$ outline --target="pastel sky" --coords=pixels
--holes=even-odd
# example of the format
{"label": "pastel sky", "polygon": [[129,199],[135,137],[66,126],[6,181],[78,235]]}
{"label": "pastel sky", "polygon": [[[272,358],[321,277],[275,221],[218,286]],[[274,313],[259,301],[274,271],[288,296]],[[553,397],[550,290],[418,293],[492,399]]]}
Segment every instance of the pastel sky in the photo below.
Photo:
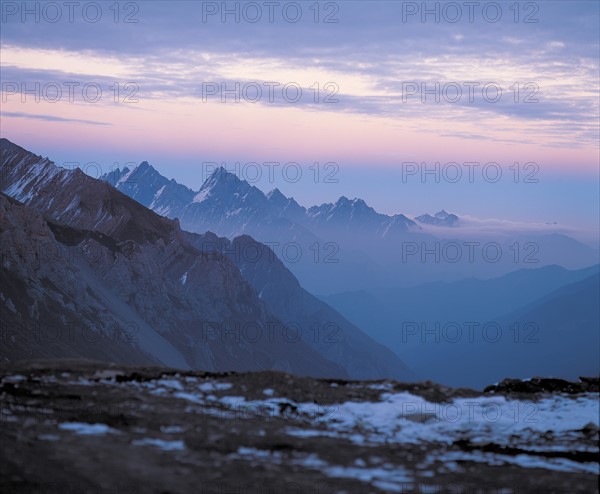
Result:
{"label": "pastel sky", "polygon": [[[60,164],[96,162],[101,170],[147,160],[162,173],[197,189],[215,161],[254,181],[257,162],[263,173],[255,184],[265,191],[276,186],[305,205],[334,201],[341,195],[361,197],[381,212],[430,213],[442,208],[474,217],[543,224],[551,222],[597,235],[599,219],[599,1],[481,2],[470,13],[467,2],[429,2],[425,7],[433,12],[422,17],[423,2],[210,2],[178,1],[104,2],[82,2],[71,11],[64,2],[2,2],[0,54],[2,92],[1,135]],[[490,161],[502,168],[502,178],[493,184],[481,171]],[[285,180],[284,164],[297,162],[304,172],[298,181]],[[219,87],[235,88],[237,82],[245,90],[239,103],[231,93],[223,103]],[[438,97],[430,92],[423,103],[421,87],[435,90],[436,83],[447,90]],[[424,165],[433,170],[440,161],[439,184],[433,174],[421,176]],[[464,162],[481,163],[470,178]],[[267,163],[280,163],[270,178]],[[455,181],[456,166],[446,163],[457,163],[464,175]],[[98,86],[103,95],[92,103]],[[87,84],[87,102],[80,90]],[[503,94],[494,102],[498,86]],[[23,85],[34,92],[23,95]],[[303,95],[295,102],[298,86]],[[70,102],[69,86],[75,89]]]}

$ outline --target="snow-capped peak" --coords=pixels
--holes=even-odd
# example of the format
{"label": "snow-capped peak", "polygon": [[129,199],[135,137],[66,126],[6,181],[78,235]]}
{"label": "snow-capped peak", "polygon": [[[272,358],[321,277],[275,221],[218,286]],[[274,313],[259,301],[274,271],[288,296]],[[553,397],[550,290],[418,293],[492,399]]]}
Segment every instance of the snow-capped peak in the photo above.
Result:
{"label": "snow-capped peak", "polygon": [[228,172],[224,167],[219,167],[209,176],[202,186],[200,190],[207,188],[212,188],[217,185],[221,183],[237,183],[241,181],[237,176],[233,173]]}
{"label": "snow-capped peak", "polygon": [[193,202],[197,203],[204,201],[207,197],[211,196],[216,189],[222,190],[224,188],[228,190],[232,193],[238,188],[238,185],[248,183],[241,181],[235,174],[228,172],[224,167],[219,167],[211,174],[201,187],[197,194],[193,197]]}
{"label": "snow-capped peak", "polygon": [[277,208],[285,208],[290,201],[277,187],[266,194],[266,197],[273,206]]}
{"label": "snow-capped peak", "polygon": [[268,199],[279,200],[283,199],[287,200],[287,199],[283,193],[277,188],[275,188],[267,193],[266,196]]}

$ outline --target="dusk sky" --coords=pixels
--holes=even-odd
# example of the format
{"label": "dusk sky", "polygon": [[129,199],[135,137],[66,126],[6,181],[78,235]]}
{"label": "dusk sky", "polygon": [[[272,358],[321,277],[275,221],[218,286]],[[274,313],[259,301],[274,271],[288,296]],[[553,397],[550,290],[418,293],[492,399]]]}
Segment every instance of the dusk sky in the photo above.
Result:
{"label": "dusk sky", "polygon": [[[262,178],[255,184],[266,192],[276,186],[305,206],[336,200],[339,196],[360,197],[380,212],[414,215],[441,209],[472,217],[541,225],[556,222],[563,228],[597,234],[599,219],[599,1],[479,2],[470,13],[468,2],[429,2],[425,7],[434,12],[422,17],[422,2],[243,2],[133,2],[82,2],[71,11],[63,2],[2,2],[1,47],[2,110],[1,135],[60,164],[97,162],[103,173],[118,164],[146,160],[164,175],[198,189],[214,161],[235,171],[235,162],[261,164]],[[299,162],[304,172],[295,184],[284,178],[283,164]],[[406,163],[425,163],[433,170],[437,160],[444,170],[439,181]],[[230,93],[224,103],[218,89],[223,83],[233,89],[240,83],[240,102]],[[493,184],[495,165],[482,174],[485,163],[498,163],[503,176]],[[256,167],[245,167],[241,177],[254,180]],[[277,162],[271,184],[266,162]],[[470,178],[466,162],[480,163]],[[80,89],[88,84],[87,102]],[[92,103],[98,86],[103,95]],[[314,162],[319,162],[320,175],[316,178]],[[298,87],[302,88],[302,97],[295,101]],[[422,84],[433,92],[422,95]],[[35,13],[23,14],[24,4]],[[222,16],[224,7],[235,13]]]}

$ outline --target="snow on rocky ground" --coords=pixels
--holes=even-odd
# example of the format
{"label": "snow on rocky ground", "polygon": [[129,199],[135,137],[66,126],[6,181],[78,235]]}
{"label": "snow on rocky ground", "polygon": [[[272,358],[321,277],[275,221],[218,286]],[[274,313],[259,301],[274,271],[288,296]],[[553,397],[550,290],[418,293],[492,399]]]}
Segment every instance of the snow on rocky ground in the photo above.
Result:
{"label": "snow on rocky ground", "polygon": [[[406,392],[395,393],[382,391],[377,401],[347,401],[321,407],[312,403],[297,403],[282,396],[256,400],[246,400],[243,396],[217,395],[212,392],[229,390],[234,386],[230,383],[197,382],[194,378],[186,382],[185,391],[180,381],[160,379],[141,384],[151,394],[170,394],[174,397],[201,406],[186,408],[189,413],[211,413],[226,417],[246,417],[250,419],[284,416],[286,410],[295,410],[289,417],[291,424],[285,432],[294,437],[324,437],[342,438],[359,445],[382,444],[424,444],[437,445],[441,448],[429,457],[428,462],[437,459],[444,462],[466,460],[498,465],[504,462],[559,471],[586,472],[600,475],[599,462],[577,462],[562,458],[546,458],[535,453],[554,452],[575,453],[598,452],[598,445],[580,440],[579,430],[599,427],[600,409],[598,395],[592,393],[580,396],[551,395],[534,401],[530,399],[510,399],[504,396],[479,397],[455,399],[445,403],[432,403],[419,396]],[[529,453],[511,457],[504,454],[476,454],[465,452],[448,455],[443,448],[458,441],[468,441],[473,444],[493,443],[502,447],[519,448]],[[253,455],[248,449],[244,455]],[[264,457],[260,451],[257,457]]]}
{"label": "snow on rocky ground", "polygon": [[[574,392],[484,393],[446,388],[429,383],[412,385],[390,382],[366,383],[304,379],[276,373],[214,375],[147,369],[140,373],[127,369],[84,368],[75,372],[48,370],[5,374],[0,383],[3,430],[0,474],[19,480],[18,456],[36,447],[39,465],[29,469],[28,483],[40,472],[48,476],[46,462],[75,460],[80,466],[80,476],[93,484],[99,466],[126,457],[117,467],[118,477],[128,479],[141,470],[148,470],[148,483],[157,474],[171,488],[149,488],[149,492],[204,492],[191,490],[197,483],[172,477],[194,464],[197,471],[208,472],[220,489],[239,487],[244,482],[283,479],[301,487],[316,484],[329,486],[324,492],[464,492],[467,486],[475,486],[483,492],[591,492],[600,472],[598,459],[599,393],[582,386]],[[96,463],[82,464],[81,451],[96,447]],[[452,485],[464,490],[447,490]],[[443,485],[445,490],[430,490]]]}

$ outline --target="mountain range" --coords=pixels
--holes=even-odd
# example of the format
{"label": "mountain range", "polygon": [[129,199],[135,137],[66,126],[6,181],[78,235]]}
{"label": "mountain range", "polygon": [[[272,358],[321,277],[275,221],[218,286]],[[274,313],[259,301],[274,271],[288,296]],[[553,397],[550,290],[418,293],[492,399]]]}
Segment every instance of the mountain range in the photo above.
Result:
{"label": "mountain range", "polygon": [[521,269],[498,278],[485,280],[472,278],[450,283],[440,282],[423,284],[413,287],[384,290],[348,292],[322,297],[325,301],[381,342],[396,352],[420,375],[444,384],[477,387],[508,377],[527,378],[536,375],[568,377],[599,374],[598,335],[598,297],[600,264],[579,270],[570,270],[555,265],[534,269]]}
{"label": "mountain range", "polygon": [[[110,361],[160,364],[178,368],[220,371],[279,370],[318,377],[383,378],[412,379],[412,374],[396,355],[373,340],[324,303],[302,291],[297,280],[272,257],[270,264],[242,265],[253,276],[247,279],[238,265],[226,255],[205,249],[206,240],[181,229],[180,222],[157,214],[103,181],[94,179],[77,169],[69,171],[2,138],[0,142],[0,230],[3,268],[0,309],[8,344],[3,346],[0,355],[4,360],[49,357],[83,357]],[[266,282],[280,289],[272,304],[266,301],[270,288],[257,292],[256,287]],[[301,306],[285,297],[298,295],[306,297]],[[180,192],[184,189],[171,182],[161,184]],[[246,237],[236,242],[255,242]],[[278,272],[281,279],[269,282]]]}
{"label": "mountain range", "polygon": [[415,285],[428,281],[455,281],[473,276],[490,278],[503,275],[522,267],[537,267],[558,264],[574,270],[597,263],[598,251],[568,236],[556,233],[504,234],[478,236],[461,228],[463,222],[457,215],[441,210],[433,215],[424,214],[412,219],[403,214],[387,215],[379,213],[360,198],[350,199],[344,196],[333,202],[305,208],[292,197],[286,197],[278,188],[266,193],[222,168],[217,168],[196,191],[163,176],[146,161],[137,167],[115,170],[100,177],[145,206],[162,215],[179,219],[184,230],[199,233],[211,232],[231,239],[246,234],[271,247],[306,289],[314,293],[331,294],[353,289],[373,289]]}
{"label": "mountain range", "polygon": [[[419,354],[419,364],[416,368],[417,372],[427,368],[426,377],[433,378],[443,374],[443,382],[447,384],[456,383],[476,388],[483,388],[486,382],[498,382],[506,376],[523,379],[542,375],[555,378],[570,378],[582,376],[594,376],[600,374],[600,316],[600,274],[596,273],[581,280],[561,287],[531,303],[489,321],[483,320],[471,342],[464,338],[458,342],[441,339],[439,344],[426,343],[412,351]],[[444,369],[440,369],[440,361],[460,363],[456,365],[446,365]],[[486,332],[478,330],[486,326]]]}
{"label": "mountain range", "polygon": [[349,199],[343,196],[335,202],[307,208],[301,206],[292,198],[287,198],[277,188],[265,194],[261,190],[220,167],[209,176],[197,192],[166,178],[145,161],[138,166],[110,172],[100,177],[142,204],[166,216],[179,218],[183,227],[191,231],[213,231],[228,237],[245,234],[250,227],[262,232],[270,225],[279,228],[311,228],[317,235],[333,228],[343,231],[357,229],[361,232],[383,238],[411,230],[420,230],[416,222],[401,214],[389,216],[378,213],[361,199]]}
{"label": "mountain range", "polygon": [[[404,242],[440,242],[418,224],[460,231],[462,219],[445,211],[414,218],[381,215],[360,199],[340,198],[334,203],[305,208],[276,189],[267,194],[221,168],[216,170],[197,192],[161,175],[147,162],[94,179],[77,169],[67,170],[2,138],[0,142],[0,244],[2,251],[0,313],[3,322],[0,358],[6,361],[37,358],[81,358],[214,371],[281,370],[300,375],[335,378],[412,380],[425,377],[449,385],[480,387],[506,377],[526,378],[535,373],[572,379],[598,371],[598,260],[596,251],[564,235],[541,235],[537,248],[546,250],[546,262],[556,257],[569,262],[514,269],[497,277],[466,277],[444,280],[445,267],[436,262],[406,263],[390,261],[390,251]],[[318,251],[319,258],[338,262],[318,262],[309,248],[296,262],[281,256],[281,244],[315,242],[332,250]],[[453,337],[452,330],[470,325],[477,328],[479,338]],[[502,328],[502,337],[495,340],[480,332],[483,327]],[[314,275],[316,284],[309,290],[297,271],[307,277]],[[347,289],[336,294],[314,296],[338,285]],[[421,282],[437,276],[435,282],[407,283],[407,278],[414,273]],[[363,290],[353,291],[352,281],[367,279]],[[389,283],[379,288],[372,286],[384,273]],[[465,274],[461,264],[453,275]]]}

